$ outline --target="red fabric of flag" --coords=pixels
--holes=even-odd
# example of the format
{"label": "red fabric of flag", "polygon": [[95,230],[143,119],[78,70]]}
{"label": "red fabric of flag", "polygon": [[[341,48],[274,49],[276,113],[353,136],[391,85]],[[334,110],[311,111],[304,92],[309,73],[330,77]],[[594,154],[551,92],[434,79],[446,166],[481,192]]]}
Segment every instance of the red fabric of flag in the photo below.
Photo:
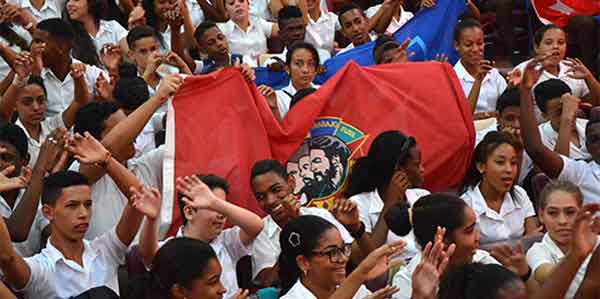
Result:
{"label": "red fabric of flag", "polygon": [[600,0],[532,0],[532,4],[541,22],[545,24],[552,23],[564,28],[568,23],[570,18],[577,15],[593,15],[600,14]]}

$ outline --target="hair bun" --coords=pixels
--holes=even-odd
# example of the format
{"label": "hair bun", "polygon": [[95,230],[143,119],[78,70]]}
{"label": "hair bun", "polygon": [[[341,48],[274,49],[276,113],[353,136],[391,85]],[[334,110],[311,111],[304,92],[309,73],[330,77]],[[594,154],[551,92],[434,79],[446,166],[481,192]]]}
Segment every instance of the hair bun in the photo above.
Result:
{"label": "hair bun", "polygon": [[384,219],[390,230],[394,233],[400,236],[406,236],[412,229],[412,225],[410,219],[410,205],[406,202],[401,202],[391,207],[384,216]]}

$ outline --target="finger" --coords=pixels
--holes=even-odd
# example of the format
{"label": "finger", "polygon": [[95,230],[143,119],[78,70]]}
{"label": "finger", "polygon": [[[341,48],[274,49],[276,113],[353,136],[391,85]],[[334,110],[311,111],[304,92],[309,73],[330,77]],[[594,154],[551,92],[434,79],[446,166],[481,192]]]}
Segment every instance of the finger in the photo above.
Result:
{"label": "finger", "polygon": [[9,176],[11,174],[15,171],[15,166],[13,165],[11,165],[3,169],[0,173],[5,176]]}
{"label": "finger", "polygon": [[422,253],[423,260],[427,261],[428,259],[429,261],[431,253],[432,247],[433,247],[432,242],[428,242],[425,247],[425,248]]}
{"label": "finger", "polygon": [[409,45],[410,45],[411,40],[412,39],[408,38],[407,39],[406,38],[400,46],[399,49],[402,51],[406,51]]}

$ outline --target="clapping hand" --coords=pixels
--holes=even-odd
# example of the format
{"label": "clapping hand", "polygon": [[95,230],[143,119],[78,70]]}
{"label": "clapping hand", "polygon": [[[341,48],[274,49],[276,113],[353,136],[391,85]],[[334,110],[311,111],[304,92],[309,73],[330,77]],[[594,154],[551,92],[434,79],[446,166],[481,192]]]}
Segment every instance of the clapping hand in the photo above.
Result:
{"label": "clapping hand", "polygon": [[600,232],[600,219],[596,215],[600,210],[600,203],[586,204],[577,214],[575,219],[572,243],[572,248],[571,253],[583,258],[587,257],[591,253],[595,246],[597,240],[597,236]]}
{"label": "clapping hand", "polygon": [[118,68],[119,63],[121,59],[121,51],[118,45],[112,44],[104,44],[100,52],[100,57],[103,64],[108,70],[113,70]]}
{"label": "clapping hand", "polygon": [[576,79],[580,79],[593,78],[593,75],[591,71],[577,58],[573,59],[568,57],[565,63],[569,68],[566,73],[570,78]]}
{"label": "clapping hand", "polygon": [[354,271],[355,271],[363,277],[363,281],[369,281],[382,275],[391,269],[403,263],[403,259],[398,259],[404,252],[406,244],[402,239],[397,241],[388,243],[383,245],[370,253],[358,266]]}
{"label": "clapping hand", "polygon": [[[22,166],[19,176],[15,177],[8,177],[15,171],[15,167],[16,166],[12,165],[7,167],[0,171],[0,192],[3,192],[18,189],[24,188],[28,186],[31,179],[32,172],[30,168],[26,166]],[[1,154],[7,151],[6,148],[0,146],[0,154]]]}
{"label": "clapping hand", "polygon": [[17,55],[15,59],[14,70],[18,77],[23,80],[27,79],[32,72],[33,68],[33,64],[34,60],[32,56],[29,52],[23,51]]}
{"label": "clapping hand", "polygon": [[508,244],[502,244],[494,247],[491,252],[491,255],[497,260],[505,267],[509,270],[521,277],[526,275],[529,270],[529,267],[526,260],[524,250],[522,244],[519,242],[516,246],[512,247]]}
{"label": "clapping hand", "polygon": [[357,231],[360,227],[360,222],[358,209],[355,203],[345,198],[339,198],[335,199],[333,207],[331,211],[335,218],[343,225],[351,231]]}
{"label": "clapping hand", "polygon": [[36,163],[36,167],[41,167],[46,172],[54,173],[58,171],[63,170],[68,159],[68,152],[64,149],[69,135],[65,128],[57,128],[46,137],[41,146]]}
{"label": "clapping hand", "polygon": [[434,239],[434,243],[430,242],[426,245],[422,253],[421,260],[412,275],[412,284],[413,294],[412,298],[418,299],[427,298],[435,298],[440,277],[444,272],[455,249],[455,245],[451,244],[445,251],[444,248],[445,246],[443,241],[447,229],[438,227]]}

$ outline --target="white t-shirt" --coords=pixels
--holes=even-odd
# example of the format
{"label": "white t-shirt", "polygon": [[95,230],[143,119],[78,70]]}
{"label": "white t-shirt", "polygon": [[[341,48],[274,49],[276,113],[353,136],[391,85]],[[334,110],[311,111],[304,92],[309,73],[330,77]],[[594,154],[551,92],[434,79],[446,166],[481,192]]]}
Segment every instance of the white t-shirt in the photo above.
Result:
{"label": "white t-shirt", "polygon": [[37,22],[41,22],[43,20],[53,18],[61,18],[63,9],[66,1],[64,0],[45,0],[40,10],[37,9],[32,5],[30,0],[10,0],[6,2],[8,2],[19,6],[25,9],[30,15],[34,17]]}
{"label": "white t-shirt", "polygon": [[217,24],[219,28],[227,38],[229,45],[229,50],[231,54],[247,55],[256,58],[260,55],[268,53],[267,40],[271,35],[274,23],[269,22],[263,19],[251,17],[249,22],[250,24],[246,31],[243,30],[231,20],[227,22]]}
{"label": "white t-shirt", "polygon": [[[13,246],[18,254],[23,257],[28,257],[33,255],[38,252],[41,246],[41,236],[43,229],[50,223],[43,215],[41,209],[41,205],[39,205],[36,214],[29,231],[26,241],[17,243],[13,242]],[[3,197],[0,195],[0,217],[9,218],[14,211],[13,209],[19,205],[25,192],[25,189],[21,189],[18,194],[13,208],[11,208]]]}
{"label": "white t-shirt", "polygon": [[[415,255],[415,256],[409,263],[406,267],[404,267],[397,272],[393,277],[392,286],[398,287],[401,290],[392,296],[395,299],[410,299],[412,295],[412,275],[414,271],[420,262],[421,258],[421,251]],[[492,257],[489,253],[483,250],[477,249],[473,256],[472,263],[493,264],[500,264],[497,260]]]}
{"label": "white t-shirt", "polygon": [[[366,233],[372,233],[383,211],[384,203],[376,189],[374,191],[357,194],[348,199],[357,204],[359,212],[359,218],[364,224]],[[406,242],[405,251],[402,258],[409,259],[416,255],[418,251],[413,232],[412,230],[407,236],[402,237],[397,235],[390,231],[388,233],[386,242],[391,242],[399,240],[403,240]],[[422,189],[408,189],[405,193],[409,205],[412,206],[417,200],[423,196],[430,194],[429,191]]]}
{"label": "white t-shirt", "polygon": [[[413,13],[405,10],[401,5],[400,8],[400,15],[399,20],[394,16],[390,22],[386,30],[385,34],[391,35],[395,33],[399,29],[411,19],[414,17]],[[379,11],[383,4],[379,4],[366,9],[365,13],[370,20],[378,11]]]}
{"label": "white t-shirt", "polygon": [[[263,229],[253,242],[252,251],[252,277],[255,278],[263,269],[273,267],[276,263],[281,251],[279,240],[281,229],[269,214],[263,218]],[[332,214],[328,210],[312,207],[301,207],[299,213],[301,215],[312,215],[320,217],[333,224],[339,231],[345,244],[351,244],[354,240],[342,224],[338,222]]]}
{"label": "white t-shirt", "polygon": [[[335,32],[341,29],[337,15],[322,8],[321,11],[321,15],[317,21],[313,20],[310,16],[308,19],[308,23],[306,29],[305,41],[311,44],[316,48],[325,50],[330,53],[334,49]],[[322,64],[325,61],[321,61]]]}
{"label": "white t-shirt", "polygon": [[118,239],[116,232],[112,230],[92,241],[83,240],[84,248],[82,259],[84,267],[64,257],[58,249],[54,247],[50,238],[45,249],[33,257],[24,258],[31,270],[29,280],[24,289],[25,298],[37,299],[41,298],[50,299],[61,299],[76,296],[92,288],[106,286],[119,294],[118,277],[119,265],[124,264],[127,246]]}
{"label": "white t-shirt", "polygon": [[[498,99],[507,87],[507,83],[497,69],[493,68],[484,78],[482,82],[480,91],[475,112],[487,112],[496,111],[496,104]],[[454,67],[455,72],[460,82],[466,97],[468,97],[476,80],[465,68],[461,61],[459,60]]]}
{"label": "white t-shirt", "polygon": [[36,140],[31,137],[26,129],[23,125],[19,118],[14,125],[20,126],[28,139],[28,151],[30,158],[28,166],[32,168],[34,167],[38,157],[40,149],[42,144],[50,133],[57,128],[64,128],[65,126],[64,121],[63,123],[62,112],[52,117],[47,118],[43,120],[40,124],[41,128],[40,132],[39,141]]}
{"label": "white t-shirt", "polygon": [[113,44],[118,45],[121,40],[127,36],[128,32],[125,28],[120,25],[117,21],[112,20],[108,21],[104,20],[100,20],[99,29],[95,37],[94,36],[90,36],[93,40],[99,56],[102,48],[105,44]]}
{"label": "white t-shirt", "polygon": [[[570,141],[569,146],[569,157],[576,160],[586,160],[591,159],[591,156],[587,149],[586,145],[586,141],[585,130],[588,120],[584,119],[577,118],[575,124],[576,130],[578,134],[579,139],[580,147],[578,147]],[[539,130],[542,143],[553,152],[558,141],[558,133],[552,127],[551,123],[548,121],[539,125]]]}
{"label": "white t-shirt", "polygon": [[594,161],[588,162],[574,160],[561,155],[563,162],[563,168],[558,178],[560,180],[566,180],[573,183],[579,187],[583,195],[583,200],[585,204],[592,203],[596,203],[600,202],[600,165]]}
{"label": "white t-shirt", "polygon": [[[292,287],[284,296],[280,297],[280,299],[317,299],[317,297],[309,290],[304,286],[299,279]],[[355,295],[351,299],[363,299],[373,294],[362,284]]]}
{"label": "white t-shirt", "polygon": [[522,237],[524,232],[525,224],[525,219],[536,215],[532,204],[525,190],[516,184],[513,189],[514,197],[508,191],[505,195],[499,213],[489,208],[481,192],[478,184],[475,188],[471,188],[460,196],[475,212],[480,231],[482,244]]}
{"label": "white t-shirt", "polygon": [[[565,254],[561,250],[554,242],[547,232],[541,242],[536,242],[528,251],[526,257],[528,263],[533,273],[542,265],[547,264],[557,265],[565,258]],[[565,297],[565,299],[570,299],[574,298],[576,293],[584,278],[587,270],[587,267],[591,259],[592,255],[591,253],[584,261],[579,268],[569,287]],[[596,249],[600,243],[597,239],[595,247]]]}
{"label": "white t-shirt", "polygon": [[[292,98],[296,93],[297,91],[293,86],[293,85],[290,79],[290,83],[285,87],[279,90],[275,91],[277,102],[278,109],[282,120],[289,111]],[[311,83],[311,88],[319,88],[319,86]]]}
{"label": "white t-shirt", "polygon": [[[222,298],[232,298],[239,288],[237,280],[236,269],[237,262],[243,257],[251,254],[251,249],[252,245],[245,246],[239,237],[241,228],[236,226],[231,228],[223,230],[217,237],[217,238],[209,243],[212,248],[215,252],[222,269],[220,280],[224,287],[227,291]],[[174,238],[184,237],[182,225]],[[173,238],[172,237],[158,243],[158,248],[162,247],[166,242]]]}

